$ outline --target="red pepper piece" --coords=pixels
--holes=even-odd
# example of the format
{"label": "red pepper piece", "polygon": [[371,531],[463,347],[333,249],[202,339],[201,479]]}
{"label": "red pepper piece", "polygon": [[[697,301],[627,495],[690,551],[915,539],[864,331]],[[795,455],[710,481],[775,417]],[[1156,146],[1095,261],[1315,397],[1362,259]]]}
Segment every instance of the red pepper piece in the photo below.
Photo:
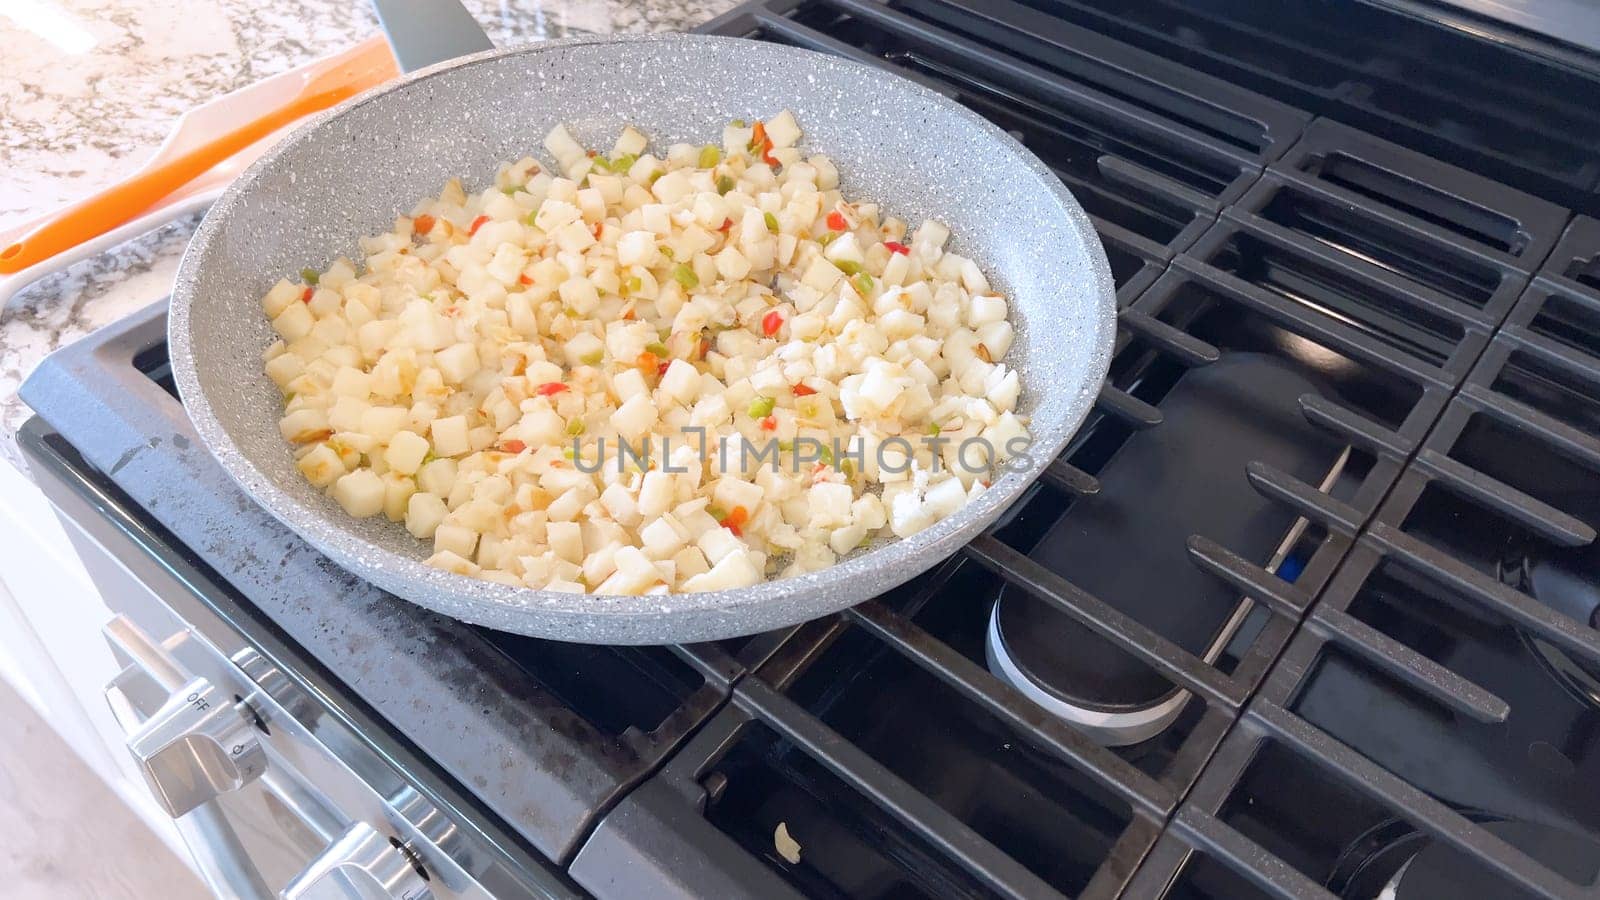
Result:
{"label": "red pepper piece", "polygon": [[826,224],[829,229],[833,231],[840,232],[845,231],[848,227],[847,219],[838,211],[834,211],[829,213],[826,219]]}
{"label": "red pepper piece", "polygon": [[428,215],[420,215],[414,219],[413,228],[414,233],[418,235],[426,235],[431,231],[435,223],[435,217]]}
{"label": "red pepper piece", "polygon": [[536,394],[540,396],[549,397],[569,390],[569,386],[561,382],[551,382],[540,385],[536,390]]}
{"label": "red pepper piece", "polygon": [[893,253],[904,255],[909,255],[910,251],[909,247],[898,242],[886,241],[883,245]]}
{"label": "red pepper piece", "polygon": [[519,453],[526,449],[526,444],[520,440],[513,439],[502,442],[501,449],[506,452],[514,454]]}
{"label": "red pepper piece", "polygon": [[314,291],[312,287],[308,286],[304,288],[300,299],[304,303],[309,303],[313,295]]}
{"label": "red pepper piece", "polygon": [[780,163],[771,153],[773,143],[766,133],[764,122],[758,122],[753,126],[751,148],[759,152],[762,160],[770,166],[777,167]]}
{"label": "red pepper piece", "polygon": [[730,531],[736,536],[742,536],[741,526],[748,522],[749,516],[748,510],[742,506],[735,506],[719,524]]}
{"label": "red pepper piece", "polygon": [[762,330],[765,335],[770,337],[776,334],[782,326],[784,321],[781,313],[775,309],[767,313],[762,319],[761,324]]}
{"label": "red pepper piece", "polygon": [[488,215],[480,215],[471,222],[469,228],[469,236],[474,235],[481,226],[491,220]]}
{"label": "red pepper piece", "polygon": [[797,396],[807,396],[817,394],[816,390],[802,383],[793,386],[793,393]]}

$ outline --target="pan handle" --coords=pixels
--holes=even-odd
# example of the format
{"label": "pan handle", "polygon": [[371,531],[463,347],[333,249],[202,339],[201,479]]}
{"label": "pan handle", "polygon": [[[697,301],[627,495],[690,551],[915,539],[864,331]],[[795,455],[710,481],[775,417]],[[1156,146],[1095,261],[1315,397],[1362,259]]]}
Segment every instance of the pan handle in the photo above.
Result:
{"label": "pan handle", "polygon": [[455,58],[495,48],[478,23],[458,0],[371,0],[400,69],[407,73]]}

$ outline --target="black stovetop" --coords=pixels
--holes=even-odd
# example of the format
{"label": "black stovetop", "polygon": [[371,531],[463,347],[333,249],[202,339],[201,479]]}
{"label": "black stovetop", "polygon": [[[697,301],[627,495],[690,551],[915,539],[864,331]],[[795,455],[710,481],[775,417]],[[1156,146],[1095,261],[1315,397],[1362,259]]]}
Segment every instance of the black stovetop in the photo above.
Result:
{"label": "black stovetop", "polygon": [[[118,467],[95,411],[135,400],[162,413],[118,418],[119,441],[182,426],[174,395],[83,385],[85,353],[45,371],[30,400],[66,440],[36,430],[36,447],[109,484],[239,592],[216,602],[248,604],[294,638],[523,839],[597,896],[1132,896],[1582,896],[1600,867],[1600,564],[1600,229],[1600,162],[1596,75],[1527,37],[1359,4],[1148,3],[940,0],[762,0],[715,19],[705,30],[822,49],[916,78],[1002,124],[1054,169],[1095,219],[1116,276],[1121,313],[1116,356],[1095,410],[1064,456],[994,529],[930,572],[856,609],[778,633],[686,648],[572,646],[473,629],[361,594],[452,664],[430,692],[429,712],[460,709],[445,733],[403,692],[367,679],[347,638],[367,626],[359,613],[318,629],[206,540],[208,518],[142,494],[134,479],[193,469],[205,491],[219,485],[202,454]],[[130,368],[159,383],[166,377],[158,324],[120,334]],[[473,756],[510,733],[538,743],[510,773],[474,771]],[[1167,707],[1131,744],[1115,725]],[[311,596],[351,589],[308,565]],[[802,849],[795,863],[773,844],[780,822]],[[261,541],[294,541],[263,521]],[[1044,711],[1070,707],[1076,726]]]}

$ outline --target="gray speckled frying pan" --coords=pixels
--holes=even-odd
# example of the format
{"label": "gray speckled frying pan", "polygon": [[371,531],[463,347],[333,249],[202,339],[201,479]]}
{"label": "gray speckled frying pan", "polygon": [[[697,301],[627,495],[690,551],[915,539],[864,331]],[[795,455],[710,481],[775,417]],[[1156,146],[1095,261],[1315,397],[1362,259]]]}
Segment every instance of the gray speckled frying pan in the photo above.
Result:
{"label": "gray speckled frying pan", "polygon": [[[1085,213],[1047,168],[1013,139],[974,113],[910,81],[847,60],[779,45],[707,35],[572,39],[473,55],[425,69],[357,98],[305,124],[241,176],[206,216],[184,257],[171,302],[170,341],[174,373],[190,416],[214,455],[238,483],[269,511],[337,563],[410,602],[471,623],[528,635],[582,642],[657,643],[714,639],[772,629],[839,610],[901,584],[957,551],[1018,498],[1082,423],[1105,375],[1114,336],[1115,300],[1107,259]],[[976,259],[1009,303],[1018,335],[1005,361],[1019,369],[1034,442],[1025,469],[1001,476],[979,499],[919,534],[862,553],[823,571],[730,591],[641,597],[578,595],[522,589],[451,574],[423,564],[431,548],[383,518],[355,520],[301,477],[277,428],[282,399],[261,368],[260,352],[274,337],[259,300],[279,277],[355,252],[357,237],[389,229],[394,217],[456,175],[481,188],[500,162],[540,149],[547,130],[561,121],[587,146],[608,147],[623,124],[633,124],[659,145],[717,140],[729,119],[762,119],[788,107],[805,131],[804,146],[835,159],[847,196],[870,199],[912,224],[931,216],[950,226],[953,250]]]}

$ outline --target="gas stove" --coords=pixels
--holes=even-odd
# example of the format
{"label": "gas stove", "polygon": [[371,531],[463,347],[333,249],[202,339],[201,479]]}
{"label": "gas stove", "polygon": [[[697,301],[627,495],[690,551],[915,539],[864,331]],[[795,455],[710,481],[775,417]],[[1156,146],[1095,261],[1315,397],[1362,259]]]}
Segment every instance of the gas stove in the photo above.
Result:
{"label": "gas stove", "polygon": [[1114,3],[1097,0],[758,0],[701,30],[811,47],[911,77],[995,120],[1046,161],[1091,214],[1111,260],[1120,304],[1116,356],[1093,413],[1062,458],[987,534],[904,587],[837,615],[774,633],[702,645],[640,648],[560,644],[472,628],[413,608],[339,571],[245,499],[198,445],[168,375],[161,306],[52,356],[24,389],[39,416],[22,433],[30,464],[84,551],[161,601],[125,614],[221,654],[210,670],[268,730],[269,771],[323,753],[377,789],[378,807],[332,803],[302,854],[364,853],[412,866],[432,896],[1005,897],[1593,897],[1600,860],[1600,226],[1598,64],[1583,53],[1453,11],[1362,4]]}

